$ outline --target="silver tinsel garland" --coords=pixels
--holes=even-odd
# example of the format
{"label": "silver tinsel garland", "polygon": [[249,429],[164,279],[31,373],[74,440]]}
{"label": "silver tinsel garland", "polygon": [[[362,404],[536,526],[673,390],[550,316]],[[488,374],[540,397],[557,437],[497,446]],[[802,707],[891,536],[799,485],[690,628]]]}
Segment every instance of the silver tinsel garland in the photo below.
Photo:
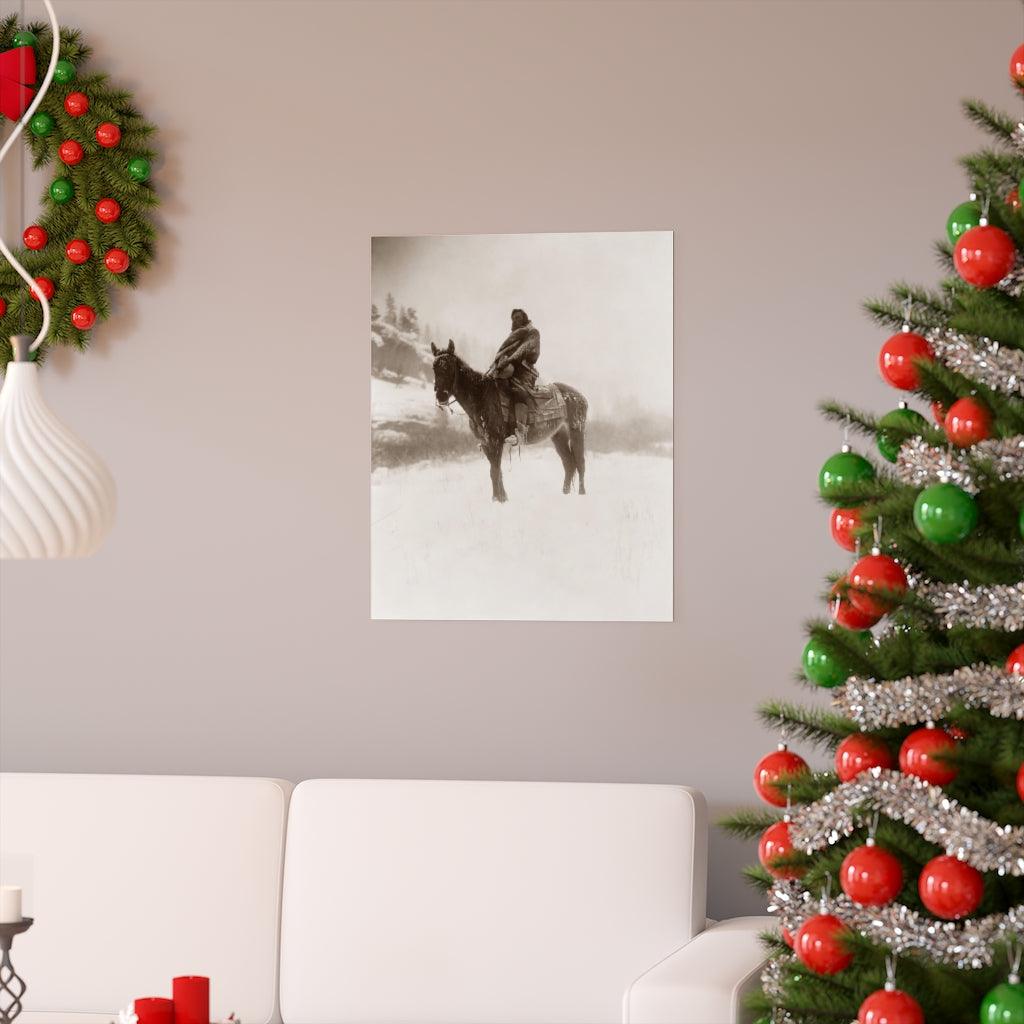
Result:
{"label": "silver tinsel garland", "polygon": [[898,955],[920,953],[935,961],[960,968],[981,968],[992,964],[996,947],[1024,935],[1024,905],[1014,906],[1005,913],[959,922],[945,922],[920,914],[901,904],[895,903],[880,907],[862,907],[843,895],[822,901],[795,881],[780,881],[773,886],[769,911],[779,916],[782,926],[794,933],[806,919],[821,913],[833,914],[850,927],[872,941],[886,944]]}
{"label": "silver tinsel garland", "polygon": [[995,390],[1013,394],[1024,394],[1024,351],[1003,346],[992,340],[967,336],[950,330],[933,329],[925,333],[937,358],[947,367],[963,374]]}
{"label": "silver tinsel garland", "polygon": [[919,437],[908,438],[900,447],[895,470],[896,477],[903,483],[916,488],[922,488],[939,482],[950,482],[975,495],[980,489],[975,478],[975,466],[984,463],[997,482],[1024,480],[1024,435],[1003,439],[990,439],[977,443],[971,448],[969,457],[966,453],[932,445]]}
{"label": "silver tinsel garland", "polygon": [[991,821],[949,797],[942,788],[898,771],[874,768],[839,786],[815,802],[794,808],[790,830],[793,846],[809,853],[833,845],[859,828],[867,812],[879,812],[892,819],[900,820],[914,829],[926,840],[943,848],[947,854],[966,861],[980,871],[994,871],[1002,875],[1024,876],[1024,827],[1003,826]]}
{"label": "silver tinsel garland", "polygon": [[1024,677],[1008,675],[1000,666],[980,664],[960,668],[945,674],[926,673],[890,681],[879,681],[853,676],[834,693],[833,704],[838,710],[865,730],[893,727],[943,719],[957,705],[988,710],[995,717],[1024,719]]}
{"label": "silver tinsel garland", "polygon": [[1001,630],[1012,632],[1024,629],[1024,581],[1012,584],[969,586],[962,584],[936,582],[908,574],[910,584],[917,594],[931,605],[945,628],[960,626]]}

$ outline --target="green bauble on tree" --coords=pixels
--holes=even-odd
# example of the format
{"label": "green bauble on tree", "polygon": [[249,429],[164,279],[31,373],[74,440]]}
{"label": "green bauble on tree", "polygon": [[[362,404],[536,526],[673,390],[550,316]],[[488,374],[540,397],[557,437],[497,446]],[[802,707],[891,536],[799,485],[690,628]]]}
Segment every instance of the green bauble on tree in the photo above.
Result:
{"label": "green bauble on tree", "polygon": [[874,466],[865,458],[849,449],[845,444],[842,450],[826,460],[819,473],[819,490],[822,498],[828,498],[852,484],[873,480],[875,476]]}
{"label": "green bauble on tree", "polygon": [[55,123],[51,115],[45,112],[41,112],[34,115],[29,122],[29,128],[33,135],[42,138],[48,136],[53,130]]}
{"label": "green bauble on tree", "polygon": [[919,434],[928,428],[927,420],[919,413],[907,407],[906,403],[901,402],[898,408],[884,415],[879,421],[880,428],[876,437],[876,445],[881,455],[889,462],[896,463],[900,447],[908,434]]}
{"label": "green bauble on tree", "polygon": [[56,203],[62,205],[67,203],[74,197],[74,188],[70,179],[61,177],[54,180],[50,185],[49,192],[51,199]]}
{"label": "green bauble on tree", "polygon": [[61,59],[57,63],[54,70],[54,81],[60,84],[68,84],[74,81],[77,73],[74,65],[69,61]]}
{"label": "green bauble on tree", "polygon": [[1011,980],[995,987],[983,999],[980,1010],[980,1024],[1024,1024],[1024,985]]}
{"label": "green bauble on tree", "polygon": [[135,158],[128,163],[128,174],[134,181],[143,182],[149,178],[151,171],[151,166],[149,161],[144,158]]}
{"label": "green bauble on tree", "polygon": [[977,524],[979,514],[976,502],[970,494],[952,483],[939,483],[926,488],[919,494],[915,502],[913,514],[915,526],[924,538],[936,544],[953,544],[964,540],[973,530]]}
{"label": "green bauble on tree", "polygon": [[842,685],[851,674],[850,670],[839,658],[835,657],[817,638],[812,637],[805,646],[802,658],[804,673],[808,679],[823,688],[832,688]]}
{"label": "green bauble on tree", "polygon": [[28,46],[32,47],[36,46],[37,38],[34,33],[28,30],[23,30],[14,34],[12,41],[15,47],[19,47]]}
{"label": "green bauble on tree", "polygon": [[977,202],[969,201],[957,205],[950,214],[947,220],[946,228],[947,236],[951,245],[955,244],[960,235],[971,228],[979,226],[981,218],[981,209]]}

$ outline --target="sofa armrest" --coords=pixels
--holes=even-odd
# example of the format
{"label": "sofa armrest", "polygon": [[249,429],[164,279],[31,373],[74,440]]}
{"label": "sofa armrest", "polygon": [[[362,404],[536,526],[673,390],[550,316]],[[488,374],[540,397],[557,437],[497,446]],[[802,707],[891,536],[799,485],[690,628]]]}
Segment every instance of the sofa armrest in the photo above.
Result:
{"label": "sofa armrest", "polygon": [[760,933],[777,928],[777,920],[770,917],[743,917],[714,924],[646,971],[629,986],[623,998],[623,1024],[739,1024],[749,1018],[742,1004],[743,997],[758,986],[760,972],[766,958],[758,937]]}

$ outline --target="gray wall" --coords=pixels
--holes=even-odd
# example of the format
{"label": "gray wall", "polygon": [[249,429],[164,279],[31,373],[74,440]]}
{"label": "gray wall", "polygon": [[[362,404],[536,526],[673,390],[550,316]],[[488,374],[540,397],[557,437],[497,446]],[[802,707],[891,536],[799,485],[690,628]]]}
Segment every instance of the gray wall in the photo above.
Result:
{"label": "gray wall", "polygon": [[[164,198],[160,260],[83,355],[53,357],[44,384],[53,407],[106,457],[120,486],[119,524],[98,557],[84,562],[2,565],[2,766],[12,770],[670,781],[701,787],[717,810],[750,799],[749,771],[775,739],[757,726],[753,705],[770,694],[787,694],[823,574],[843,564],[814,495],[817,468],[840,440],[813,412],[816,399],[836,394],[882,411],[898,400],[875,376],[880,334],[860,315],[858,303],[893,279],[934,280],[931,244],[965,189],[954,158],[980,141],[958,114],[958,98],[972,93],[1012,107],[1005,66],[1024,29],[1017,2],[477,3],[59,2],[64,18],[86,30],[101,65],[127,84],[163,131],[155,180]],[[640,228],[676,230],[676,622],[672,625],[445,623],[368,622],[368,239],[371,234]],[[734,872],[751,851],[716,838],[712,913],[758,909]],[[528,650],[536,668],[525,674],[508,655]]]}

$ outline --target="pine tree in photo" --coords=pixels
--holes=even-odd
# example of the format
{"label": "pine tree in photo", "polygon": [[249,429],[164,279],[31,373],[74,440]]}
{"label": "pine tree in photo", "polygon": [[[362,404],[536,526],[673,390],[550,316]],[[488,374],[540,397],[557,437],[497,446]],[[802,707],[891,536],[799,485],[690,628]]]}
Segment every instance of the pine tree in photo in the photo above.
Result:
{"label": "pine tree in photo", "polygon": [[[769,959],[752,1006],[761,1022],[897,1024],[1024,1024],[1024,993],[1020,965],[1024,944],[1024,211],[1024,125],[976,101],[967,101],[966,115],[990,136],[991,145],[963,159],[972,197],[954,208],[939,253],[946,277],[934,290],[898,283],[886,298],[866,303],[872,318],[890,333],[879,354],[880,375],[908,400],[878,417],[832,401],[822,405],[825,416],[866,437],[871,459],[846,444],[823,465],[818,481],[834,540],[850,554],[848,567],[831,579],[824,601],[829,617],[809,624],[802,665],[805,683],[831,691],[831,710],[772,700],[760,712],[789,744],[819,744],[834,753],[834,772],[812,772],[799,754],[783,745],[755,768],[755,789],[773,811],[741,813],[724,824],[735,834],[759,839],[759,863],[747,875],[764,893],[781,929],[765,938]],[[1024,44],[1013,55],[1010,71],[1018,99],[1024,98]]]}

